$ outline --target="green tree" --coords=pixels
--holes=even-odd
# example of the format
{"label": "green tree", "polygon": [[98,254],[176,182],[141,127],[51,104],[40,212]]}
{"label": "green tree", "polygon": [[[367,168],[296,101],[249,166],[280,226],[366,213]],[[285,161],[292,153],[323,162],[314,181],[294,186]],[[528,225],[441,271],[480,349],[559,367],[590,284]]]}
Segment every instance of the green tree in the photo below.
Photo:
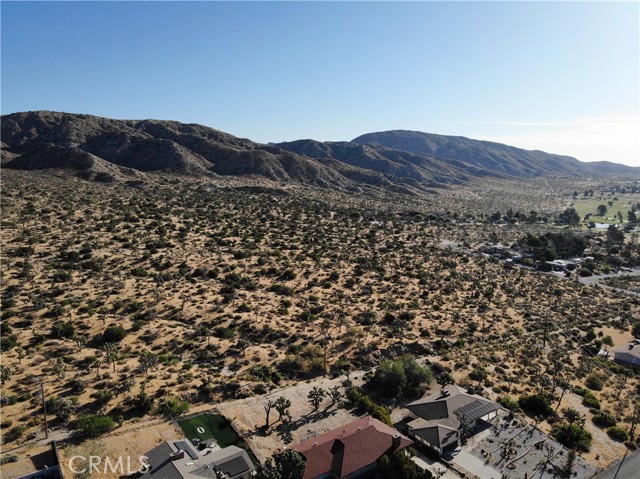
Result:
{"label": "green tree", "polygon": [[384,397],[401,396],[409,397],[418,394],[422,392],[422,385],[431,383],[433,377],[430,369],[419,364],[412,355],[404,355],[393,361],[387,360],[381,362],[369,384],[370,386],[376,388]]}
{"label": "green tree", "polygon": [[293,449],[286,449],[285,451],[266,460],[263,464],[259,466],[256,472],[257,479],[302,479],[306,465],[306,458],[300,453]]}
{"label": "green tree", "polygon": [[574,208],[568,208],[561,213],[558,218],[558,222],[562,224],[572,225],[577,226],[580,222],[580,216]]}
{"label": "green tree", "polygon": [[602,204],[597,207],[597,215],[602,217],[603,216],[607,213],[607,206],[603,204]]}

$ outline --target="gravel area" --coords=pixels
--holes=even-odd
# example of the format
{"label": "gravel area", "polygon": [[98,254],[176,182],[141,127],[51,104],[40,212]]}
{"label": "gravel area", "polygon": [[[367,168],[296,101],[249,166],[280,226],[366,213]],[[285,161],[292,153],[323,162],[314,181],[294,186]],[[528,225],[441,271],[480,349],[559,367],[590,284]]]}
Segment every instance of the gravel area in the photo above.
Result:
{"label": "gravel area", "polygon": [[[541,479],[551,479],[555,477],[554,472],[556,468],[562,469],[568,466],[569,451],[557,442],[540,431],[533,428],[520,419],[507,420],[507,411],[501,410],[497,418],[492,421],[492,425],[469,440],[461,449],[482,461],[483,467],[489,467],[499,472],[503,478],[521,478],[525,477]],[[573,461],[572,471],[576,474],[572,477],[588,478],[595,474],[596,468],[587,463],[577,455]],[[473,470],[467,471],[480,477],[484,476]],[[451,456],[451,463],[456,464],[456,456]]]}

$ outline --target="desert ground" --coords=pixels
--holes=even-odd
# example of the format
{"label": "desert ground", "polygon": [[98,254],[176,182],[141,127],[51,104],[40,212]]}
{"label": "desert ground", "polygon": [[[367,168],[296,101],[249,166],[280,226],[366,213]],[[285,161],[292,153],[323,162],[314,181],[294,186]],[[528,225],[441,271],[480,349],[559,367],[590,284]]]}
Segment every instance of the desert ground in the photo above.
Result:
{"label": "desert ground", "polygon": [[[217,407],[245,433],[258,421],[239,418],[236,404],[258,404],[283,388],[321,378],[340,378],[350,371],[373,369],[381,360],[407,353],[429,360],[436,370],[450,369],[458,383],[477,386],[492,400],[541,392],[554,398],[553,407],[573,407],[585,415],[585,427],[594,436],[593,447],[582,457],[601,468],[620,458],[625,446],[613,440],[591,420],[598,410],[582,405],[580,396],[556,387],[558,378],[583,389],[589,376],[597,375],[602,388],[593,391],[601,409],[613,413],[620,428],[632,429],[639,375],[584,354],[584,346],[611,336],[622,342],[631,339],[631,325],[640,318],[637,299],[623,293],[580,284],[573,278],[550,275],[438,247],[444,240],[463,242],[472,247],[487,241],[513,243],[528,232],[549,229],[549,225],[490,224],[484,220],[494,211],[511,209],[550,217],[576,201],[571,193],[586,189],[585,183],[532,182],[526,192],[517,181],[508,187],[489,180],[457,190],[443,190],[432,201],[390,209],[382,198],[367,205],[340,197],[325,198],[322,191],[256,190],[253,185],[162,177],[142,185],[136,182],[101,185],[78,180],[7,171],[3,176],[2,253],[2,416],[3,454],[44,438],[41,382],[47,404],[48,424],[53,433],[69,431],[75,419],[89,414],[108,415],[120,426],[99,440],[107,449],[128,434],[138,451],[167,436],[162,428],[145,443],[132,431],[150,417],[171,417],[177,404],[186,404],[190,411]],[[351,417],[347,410],[336,408],[330,417],[342,421]],[[606,184],[589,184],[598,194],[606,195]],[[554,424],[543,421],[538,427],[550,432]],[[269,452],[259,446],[256,453],[262,460]],[[305,435],[301,429],[292,436],[296,441]]]}

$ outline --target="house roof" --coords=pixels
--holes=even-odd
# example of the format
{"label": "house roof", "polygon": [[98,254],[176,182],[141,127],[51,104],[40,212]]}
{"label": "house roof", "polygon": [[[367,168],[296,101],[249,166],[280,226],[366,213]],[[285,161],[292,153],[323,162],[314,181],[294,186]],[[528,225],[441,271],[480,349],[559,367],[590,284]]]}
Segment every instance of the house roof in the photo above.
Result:
{"label": "house roof", "polygon": [[159,479],[214,479],[218,477],[216,471],[220,471],[233,478],[254,469],[253,464],[245,450],[235,446],[231,446],[215,451],[197,451],[189,441],[184,440],[166,442],[146,453],[151,468],[143,477]]}
{"label": "house roof", "polygon": [[343,426],[307,440],[293,447],[306,457],[306,465],[303,479],[312,479],[332,471],[338,478],[343,478],[375,462],[382,456],[388,453],[411,445],[412,441],[391,427],[370,416],[366,416]]}
{"label": "house roof", "polygon": [[406,406],[411,412],[419,417],[408,424],[414,434],[426,440],[437,447],[441,447],[448,442],[452,431],[456,431],[461,428],[463,420],[470,423],[500,408],[498,404],[474,394],[467,393],[464,389],[454,385],[450,385],[443,389],[446,393],[439,391],[411,403]]}
{"label": "house roof", "polygon": [[627,346],[620,347],[614,350],[614,356],[625,355],[623,354],[629,355],[638,359],[640,359],[640,345],[632,345],[631,347]]}

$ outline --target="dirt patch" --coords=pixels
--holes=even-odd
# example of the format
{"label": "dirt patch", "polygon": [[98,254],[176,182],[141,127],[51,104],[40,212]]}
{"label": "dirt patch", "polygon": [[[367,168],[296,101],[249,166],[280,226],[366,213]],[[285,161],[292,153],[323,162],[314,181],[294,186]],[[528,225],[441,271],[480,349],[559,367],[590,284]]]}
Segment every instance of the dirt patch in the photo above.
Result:
{"label": "dirt patch", "polygon": [[[277,450],[296,444],[311,437],[337,428],[358,418],[351,412],[345,409],[338,403],[331,405],[331,401],[326,398],[317,411],[313,411],[307,397],[310,390],[316,385],[326,390],[337,385],[341,386],[345,377],[336,379],[318,379],[275,391],[266,396],[249,398],[220,405],[218,409],[231,423],[240,436],[247,442],[258,459],[263,461]],[[291,401],[290,411],[292,420],[283,424],[278,418],[278,414],[274,409],[271,413],[271,426],[268,430],[264,430],[266,417],[264,406],[270,398],[275,401],[280,395]]]}

